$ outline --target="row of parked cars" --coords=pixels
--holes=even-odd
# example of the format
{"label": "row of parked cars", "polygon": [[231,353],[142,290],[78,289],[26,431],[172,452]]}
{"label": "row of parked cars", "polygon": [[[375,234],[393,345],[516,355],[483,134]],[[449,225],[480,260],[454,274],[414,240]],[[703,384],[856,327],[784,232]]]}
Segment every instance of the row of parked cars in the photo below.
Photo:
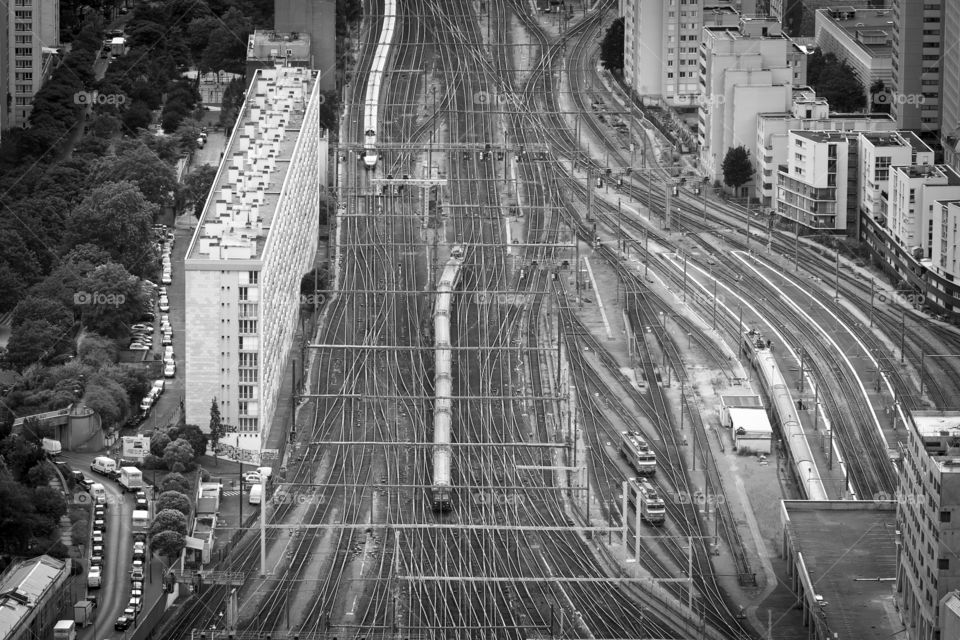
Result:
{"label": "row of parked cars", "polygon": [[[132,535],[134,539],[130,573],[131,585],[131,593],[128,605],[114,623],[115,630],[124,631],[130,627],[135,626],[143,605],[143,594],[145,575],[145,564],[147,560],[146,549],[146,535],[141,532],[137,532]],[[145,511],[149,509],[146,493],[141,490],[135,493],[135,511]]]}
{"label": "row of parked cars", "polygon": [[146,418],[155,402],[163,392],[165,387],[165,379],[159,379],[154,381],[153,385],[147,394],[143,399],[140,406],[141,417]]}

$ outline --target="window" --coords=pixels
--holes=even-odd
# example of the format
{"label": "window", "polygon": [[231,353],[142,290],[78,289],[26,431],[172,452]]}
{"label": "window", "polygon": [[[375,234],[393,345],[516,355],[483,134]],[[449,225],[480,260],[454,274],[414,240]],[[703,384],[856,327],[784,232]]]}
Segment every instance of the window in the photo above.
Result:
{"label": "window", "polygon": [[239,385],[239,398],[249,400],[254,398],[254,387],[251,385]]}
{"label": "window", "polygon": [[239,322],[239,327],[238,331],[242,334],[257,334],[257,320],[245,320],[241,319]]}
{"label": "window", "polygon": [[258,367],[258,353],[239,353],[239,367]]}
{"label": "window", "polygon": [[241,301],[248,301],[248,287],[238,287],[238,299]]}
{"label": "window", "polygon": [[249,284],[258,284],[259,271],[251,271],[248,275],[248,280]]}
{"label": "window", "polygon": [[28,47],[15,47],[15,56],[24,57],[28,57],[32,55],[32,49]]}
{"label": "window", "polygon": [[949,558],[939,558],[937,566],[938,570],[949,570]]}

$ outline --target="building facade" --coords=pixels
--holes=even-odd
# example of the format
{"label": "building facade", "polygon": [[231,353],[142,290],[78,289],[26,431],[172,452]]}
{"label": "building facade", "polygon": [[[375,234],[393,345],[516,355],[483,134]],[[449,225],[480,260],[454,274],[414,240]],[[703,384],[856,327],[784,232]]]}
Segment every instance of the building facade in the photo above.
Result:
{"label": "building facade", "polygon": [[274,0],[274,30],[283,33],[305,33],[309,35],[311,63],[311,68],[319,71],[319,84],[322,91],[336,90],[336,2],[332,0]]}
{"label": "building facade", "polygon": [[894,131],[885,133],[871,132],[861,134],[858,141],[860,158],[859,163],[860,213],[886,224],[891,168],[900,166],[929,165],[934,164],[934,151],[910,131],[898,132]]}
{"label": "building facade", "polygon": [[318,122],[321,94],[316,71],[304,68],[257,69],[186,257],[186,421],[206,426],[212,398],[218,401],[223,422],[237,430],[224,444],[249,451],[259,452],[273,420],[300,310],[300,278],[314,266],[319,234],[319,192],[326,173],[327,142]]}
{"label": "building facade", "polygon": [[[944,0],[892,0],[894,31],[892,48],[893,96],[891,107],[899,128],[925,132],[938,132],[940,127],[941,50],[943,42],[943,18]],[[949,43],[955,46],[957,36],[954,32]]]}
{"label": "building facade", "polygon": [[914,640],[933,640],[947,637],[939,634],[940,602],[951,592],[960,588],[960,556],[956,553],[960,545],[960,446],[960,415],[942,412],[918,411],[914,413],[915,428],[907,427],[907,442],[902,452],[903,468],[900,477],[897,518],[900,535],[900,553],[895,594],[899,605],[899,613],[909,637]]}
{"label": "building facade", "polygon": [[[891,24],[893,15],[892,10],[865,9],[855,9],[851,7],[835,8],[817,9],[815,25],[817,45],[824,54],[833,53],[839,61],[847,62],[863,86],[869,109],[871,97],[870,88],[876,82],[882,82],[889,92],[893,87],[892,54],[893,29]],[[883,93],[876,100],[882,100],[891,94]]]}
{"label": "building facade", "polygon": [[65,609],[69,612],[68,617],[72,618],[72,599],[67,583],[70,573],[69,562],[43,555],[12,565],[0,578],[0,638],[7,640],[46,640],[53,637],[53,628]]}
{"label": "building facade", "polygon": [[757,167],[757,194],[763,207],[775,207],[779,166],[787,164],[790,130],[823,131],[895,131],[895,122],[889,114],[830,114],[828,100],[817,96],[809,87],[794,87],[792,111],[785,113],[762,113],[758,115],[755,156]]}
{"label": "building facade", "polygon": [[904,247],[921,261],[931,260],[934,241],[935,211],[941,210],[937,202],[960,199],[960,176],[947,165],[931,165],[896,166],[891,168],[887,218],[887,227],[897,243]]}
{"label": "building facade", "polygon": [[940,100],[941,104],[941,141],[944,151],[944,161],[960,172],[960,47],[956,46],[957,34],[960,34],[960,2],[948,2],[944,4],[943,29],[944,34],[954,34],[952,42],[948,39],[942,48],[943,52],[940,65],[942,79]]}
{"label": "building facade", "polygon": [[32,108],[33,99],[48,75],[57,56],[56,50],[59,45],[59,0],[9,0],[6,10],[7,47],[5,54],[7,93],[6,100],[0,107],[7,109],[7,128],[27,126]]}
{"label": "building facade", "polygon": [[792,87],[793,72],[787,61],[787,52],[791,42],[781,35],[778,21],[766,18],[751,19],[743,18],[736,29],[707,27],[703,31],[703,41],[700,48],[700,85],[698,133],[701,169],[710,180],[720,179],[723,160],[728,150],[741,145],[752,151],[756,148],[758,114],[774,112],[781,113],[790,111],[793,96]]}
{"label": "building facade", "polygon": [[888,8],[890,0],[844,0],[840,2],[833,0],[770,0],[770,15],[777,18],[783,23],[784,31],[792,37],[811,37],[815,35],[816,25],[816,11],[828,7],[874,8]]}

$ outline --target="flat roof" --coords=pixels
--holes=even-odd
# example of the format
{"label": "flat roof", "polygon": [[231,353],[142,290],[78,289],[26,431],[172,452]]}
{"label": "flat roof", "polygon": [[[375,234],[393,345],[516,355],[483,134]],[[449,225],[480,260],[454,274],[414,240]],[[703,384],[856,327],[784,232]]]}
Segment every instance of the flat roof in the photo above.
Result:
{"label": "flat roof", "polygon": [[[845,33],[847,45],[859,48],[872,57],[882,58],[892,56],[893,13],[891,9],[865,8],[857,8],[850,6],[838,6],[816,9],[815,20],[822,19],[834,24]],[[873,44],[861,41],[861,37],[872,38],[885,37],[887,39],[881,44]]]}
{"label": "flat roof", "polygon": [[814,142],[845,141],[857,136],[859,132],[854,130],[853,131],[821,130],[791,130],[791,133],[795,133],[797,136],[808,139]]}
{"label": "flat roof", "polygon": [[14,631],[25,617],[29,615],[38,602],[66,568],[66,563],[47,555],[44,555],[15,564],[5,575],[0,583],[0,637],[6,638]]}
{"label": "flat roof", "polygon": [[896,169],[905,172],[908,176],[913,178],[932,177],[945,179],[947,184],[938,186],[956,186],[960,185],[960,177],[954,169],[948,165],[915,165],[900,167]]}
{"label": "flat roof", "polygon": [[763,402],[761,396],[752,394],[748,395],[741,395],[731,394],[729,395],[721,395],[721,402],[724,407],[731,408],[763,408]]}
{"label": "flat roof", "polygon": [[951,435],[960,435],[960,412],[938,411],[912,411],[913,422],[916,426],[918,433],[922,436]]}
{"label": "flat roof", "polygon": [[[310,37],[308,33],[292,32],[281,32],[266,30],[256,30],[248,36],[247,56],[246,60],[251,61],[268,60],[278,57],[300,60],[308,60],[310,53]],[[290,55],[286,56],[289,50]]]}
{"label": "flat roof", "polygon": [[222,160],[186,257],[187,260],[247,261],[260,260],[297,143],[306,108],[316,81],[316,73],[305,67],[277,67],[257,69]]}
{"label": "flat roof", "polygon": [[787,520],[784,524],[794,551],[802,555],[803,565],[815,594],[822,597],[821,610],[831,638],[835,633],[841,638],[891,638],[897,630],[892,626],[886,609],[892,602],[891,580],[896,578],[897,557],[896,536],[896,503],[845,501],[818,502],[804,501],[782,501]]}
{"label": "flat roof", "polygon": [[741,429],[748,433],[754,434],[761,433],[768,433],[772,435],[773,430],[765,409],[761,408],[736,407],[729,410],[732,426],[735,432]]}

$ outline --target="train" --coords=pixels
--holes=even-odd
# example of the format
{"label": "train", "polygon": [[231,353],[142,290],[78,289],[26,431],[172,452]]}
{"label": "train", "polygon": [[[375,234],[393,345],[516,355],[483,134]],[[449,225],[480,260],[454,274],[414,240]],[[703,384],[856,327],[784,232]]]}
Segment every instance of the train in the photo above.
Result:
{"label": "train", "polygon": [[[639,511],[642,520],[653,525],[662,525],[665,521],[665,504],[656,487],[647,480],[639,478],[629,478],[628,499],[631,505]],[[640,503],[636,504],[638,496]]]}
{"label": "train", "polygon": [[397,0],[385,0],[384,20],[368,79],[364,103],[364,143],[363,160],[366,170],[375,170],[379,156],[377,142],[379,98],[383,78],[396,26],[396,10]]}
{"label": "train", "polygon": [[450,337],[450,317],[453,295],[463,262],[464,248],[458,245],[451,250],[451,255],[442,272],[438,285],[434,316],[434,340],[435,348],[434,398],[433,477],[431,487],[432,508],[436,511],[449,511],[452,507],[452,448],[451,444],[453,399],[452,356]]}
{"label": "train", "polygon": [[628,461],[633,469],[641,476],[648,476],[656,474],[656,456],[642,436],[638,431],[625,431],[621,433],[620,452]]}

